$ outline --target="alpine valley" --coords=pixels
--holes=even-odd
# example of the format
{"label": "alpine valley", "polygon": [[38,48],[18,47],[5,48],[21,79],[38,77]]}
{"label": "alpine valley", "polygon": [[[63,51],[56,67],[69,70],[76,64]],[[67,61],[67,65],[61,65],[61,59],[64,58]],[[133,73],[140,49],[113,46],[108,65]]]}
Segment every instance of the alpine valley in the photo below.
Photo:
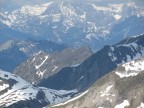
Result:
{"label": "alpine valley", "polygon": [[0,0],[0,108],[144,108],[144,0],[64,0]]}

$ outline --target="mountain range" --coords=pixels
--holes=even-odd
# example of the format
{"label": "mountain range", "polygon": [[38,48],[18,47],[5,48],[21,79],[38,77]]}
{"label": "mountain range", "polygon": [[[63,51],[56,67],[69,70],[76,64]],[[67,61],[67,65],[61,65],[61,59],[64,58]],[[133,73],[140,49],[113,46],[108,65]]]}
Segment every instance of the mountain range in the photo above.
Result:
{"label": "mountain range", "polygon": [[144,55],[144,35],[139,35],[141,36],[137,36],[129,38],[128,38],[114,45],[110,46],[108,45],[94,54],[92,55],[81,64],[79,66],[75,67],[68,67],[64,68],[56,74],[46,79],[44,79],[37,85],[44,87],[46,87],[59,90],[61,89],[70,90],[76,89],[79,91],[83,91],[87,89],[97,80],[106,74],[118,67],[118,65],[122,64],[129,61],[140,57]]}
{"label": "mountain range", "polygon": [[[140,22],[144,22],[143,15],[144,7],[137,5],[137,3],[133,1],[121,1],[109,2],[105,0],[105,2],[101,1],[89,1],[83,2],[79,1],[75,2],[69,1],[59,1],[55,0],[57,1],[47,2],[42,4],[32,5],[24,5],[13,10],[5,9],[0,9],[0,22],[5,25],[10,29],[20,32],[24,33],[26,38],[26,36],[34,38],[48,39],[48,40],[61,43],[64,43],[78,47],[83,46],[89,46],[93,51],[97,51],[103,47],[104,45],[116,43],[126,37],[137,35],[143,33],[144,24]],[[3,39],[4,37],[6,35],[3,35]],[[10,37],[14,37],[13,35]]]}
{"label": "mountain range", "polygon": [[[91,106],[92,108],[99,107],[115,107],[113,108],[123,107],[127,106],[133,108],[136,106],[139,107],[143,105],[142,94],[143,77],[142,75],[143,69],[143,65],[144,43],[144,35],[142,35],[129,38],[125,39],[114,45],[110,46],[105,46],[104,48],[93,54],[80,64],[77,66],[68,67],[63,69],[51,76],[45,79],[41,80],[39,84],[35,86],[25,81],[17,75],[12,74],[8,72],[0,71],[0,95],[1,93],[0,100],[0,106],[8,108],[15,108],[19,107],[24,108],[26,107],[31,108],[41,108],[46,106],[50,107],[59,108],[66,108],[77,107],[82,108]],[[135,96],[136,98],[132,97]]]}
{"label": "mountain range", "polygon": [[140,58],[132,61],[121,65],[120,66],[110,73],[104,76],[100,79],[87,90],[79,96],[72,99],[68,101],[48,108],[143,108],[144,106],[144,99],[143,101],[144,95],[144,90],[143,92],[144,83],[143,79],[144,75],[144,58],[142,57]]}
{"label": "mountain range", "polygon": [[143,77],[144,67],[144,4],[143,0],[95,0],[24,0],[26,1],[20,0],[0,0],[0,108],[144,108],[144,96],[143,91],[144,81]]}

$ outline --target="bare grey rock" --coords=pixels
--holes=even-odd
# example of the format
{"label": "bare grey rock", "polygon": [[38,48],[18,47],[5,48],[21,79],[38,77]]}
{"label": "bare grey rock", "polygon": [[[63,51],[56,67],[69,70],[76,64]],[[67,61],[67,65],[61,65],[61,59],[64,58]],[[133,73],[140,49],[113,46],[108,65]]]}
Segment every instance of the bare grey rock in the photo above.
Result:
{"label": "bare grey rock", "polygon": [[49,55],[45,53],[42,52],[32,57],[25,62],[23,63],[15,69],[14,74],[20,76],[27,81],[33,83],[33,84],[37,84],[41,79],[47,78],[55,74],[61,70],[62,68],[67,67],[74,67],[80,64],[92,54],[91,50],[87,47],[82,47],[84,48],[66,48],[65,50]]}

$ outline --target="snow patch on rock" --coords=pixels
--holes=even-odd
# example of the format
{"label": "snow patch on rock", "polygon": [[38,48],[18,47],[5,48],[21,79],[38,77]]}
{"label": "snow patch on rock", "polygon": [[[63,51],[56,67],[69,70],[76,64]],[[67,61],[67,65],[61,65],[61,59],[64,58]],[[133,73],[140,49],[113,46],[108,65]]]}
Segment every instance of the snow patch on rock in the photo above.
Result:
{"label": "snow patch on rock", "polygon": [[124,108],[130,105],[128,100],[124,100],[123,103],[117,105],[113,108]]}

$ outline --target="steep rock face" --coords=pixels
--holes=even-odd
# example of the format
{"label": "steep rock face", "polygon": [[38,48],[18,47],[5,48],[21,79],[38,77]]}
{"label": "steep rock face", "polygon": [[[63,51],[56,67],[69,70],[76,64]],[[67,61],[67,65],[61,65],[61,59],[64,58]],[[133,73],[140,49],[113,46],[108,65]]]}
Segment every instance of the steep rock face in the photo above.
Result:
{"label": "steep rock face", "polygon": [[[108,44],[116,42],[118,42],[117,37],[114,30],[117,26],[121,27],[122,28],[118,30],[120,36],[119,39],[123,39],[126,35],[128,36],[140,34],[144,32],[143,27],[144,29],[143,18],[144,14],[143,13],[144,9],[143,6],[141,6],[137,5],[134,1],[115,1],[111,2],[95,1],[89,1],[83,2],[79,1],[75,2],[65,1],[61,0],[63,1],[54,1],[43,4],[33,5],[25,5],[12,11],[0,9],[0,22],[8,26],[13,29],[29,34],[36,38],[38,37],[47,39],[52,41],[66,43],[72,45],[78,46],[89,45],[92,49],[96,51],[104,46],[104,43]],[[111,41],[108,41],[110,37]],[[110,34],[114,34],[113,36]]]}
{"label": "steep rock face", "polygon": [[15,69],[14,74],[20,76],[27,81],[33,83],[33,84],[37,84],[41,79],[47,78],[55,74],[61,70],[62,68],[67,67],[74,67],[80,64],[91,55],[92,55],[90,48],[86,47],[82,47],[84,48],[67,48],[62,51],[49,55],[48,55],[44,53],[40,53],[32,57],[25,62],[23,63]]}
{"label": "steep rock face", "polygon": [[62,50],[66,48],[68,46],[64,44],[58,44],[50,41],[38,40],[28,39],[30,40],[23,40],[25,41],[19,40],[10,40],[2,44],[0,44],[0,68],[7,71],[11,72],[19,65],[23,62],[27,60],[30,57],[40,52],[51,53],[57,52]]}
{"label": "steep rock face", "polygon": [[100,79],[93,85],[81,96],[75,97],[77,98],[71,99],[74,101],[69,100],[68,102],[62,103],[52,107],[53,108],[143,108],[144,106],[144,99],[143,101],[144,95],[144,59],[143,57],[138,59],[127,63],[120,66],[116,69],[110,73],[106,75]]}
{"label": "steep rock face", "polygon": [[26,107],[31,108],[41,108],[49,104],[49,101],[47,100],[43,91],[36,87],[34,87],[30,84],[25,81],[19,77],[17,76],[4,71],[0,70],[0,107],[13,108],[19,108],[17,107],[24,108]]}
{"label": "steep rock face", "polygon": [[137,36],[130,38],[126,39],[115,45],[111,46],[106,46],[102,49],[96,53],[91,56],[87,59],[80,65],[76,67],[68,67],[61,70],[61,71],[54,75],[48,78],[41,81],[38,85],[55,89],[68,89],[66,90],[76,89],[80,91],[82,91],[86,89],[90,86],[98,79],[104,75],[115,69],[117,66],[121,64],[137,58],[143,55],[144,55],[144,35],[139,35],[141,36]]}

